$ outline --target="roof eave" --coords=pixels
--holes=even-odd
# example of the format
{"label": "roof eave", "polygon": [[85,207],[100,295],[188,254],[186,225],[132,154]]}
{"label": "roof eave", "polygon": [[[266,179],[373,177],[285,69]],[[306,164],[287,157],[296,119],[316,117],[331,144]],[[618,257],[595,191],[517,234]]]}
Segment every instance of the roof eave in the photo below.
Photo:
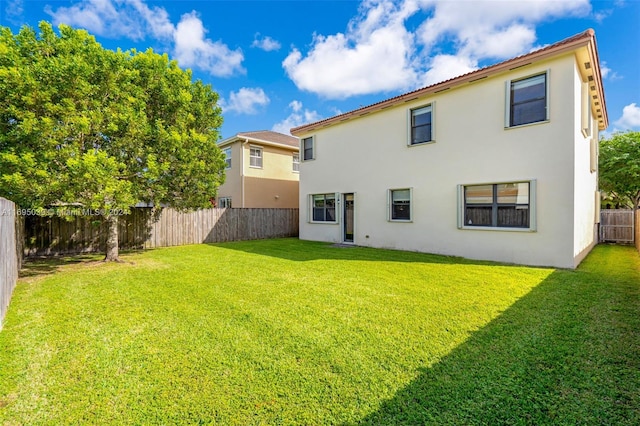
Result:
{"label": "roof eave", "polygon": [[[471,83],[510,70],[531,64],[531,63],[574,51],[582,47],[589,47],[591,56],[595,55],[594,61],[597,65],[598,75],[599,91],[604,103],[604,94],[602,90],[602,83],[600,77],[599,62],[597,62],[597,52],[595,46],[595,33],[591,29],[564,41],[558,42],[556,46],[545,48],[484,68],[426,87],[336,116],[327,119],[293,128],[290,131],[292,135],[299,136],[317,129],[334,125],[334,124],[378,111],[436,93],[456,88],[466,83]],[[604,120],[608,123],[608,119]]]}

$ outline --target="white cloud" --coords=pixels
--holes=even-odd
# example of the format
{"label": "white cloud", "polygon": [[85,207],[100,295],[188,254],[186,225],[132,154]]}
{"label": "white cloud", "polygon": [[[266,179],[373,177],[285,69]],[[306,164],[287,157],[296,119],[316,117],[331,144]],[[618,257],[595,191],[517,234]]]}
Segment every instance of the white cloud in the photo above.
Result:
{"label": "white cloud", "polygon": [[601,64],[600,71],[601,69],[602,78],[604,79],[608,79],[613,81],[618,80],[623,78],[619,74],[608,67],[606,61],[602,61]]}
{"label": "white cloud", "polygon": [[8,0],[4,3],[6,3],[5,10],[4,8],[5,15],[9,21],[16,23],[20,23],[20,19],[24,11],[24,0]]}
{"label": "white cloud", "polygon": [[194,11],[182,16],[180,21],[177,26],[174,34],[175,48],[174,54],[179,63],[184,66],[199,68],[208,72],[213,75],[221,77],[225,77],[233,75],[237,71],[243,73],[242,62],[244,58],[242,51],[238,49],[233,51],[229,49],[227,45],[219,41],[215,41],[205,38],[206,32],[202,22]]}
{"label": "white cloud", "polygon": [[65,24],[86,29],[90,32],[101,36],[120,37],[126,37],[136,41],[141,40],[148,34],[163,40],[172,39],[174,28],[165,9],[158,7],[149,8],[142,0],[124,0],[120,1],[108,0],[86,0],[68,7],[60,7],[54,10],[48,5],[44,10],[51,16],[54,25]]}
{"label": "white cloud", "polygon": [[268,36],[260,38],[260,33],[256,33],[253,43],[252,42],[251,47],[256,47],[267,52],[279,50],[281,48],[281,44],[276,40]]}
{"label": "white cloud", "polygon": [[289,105],[292,111],[290,115],[281,121],[275,124],[272,128],[273,131],[289,135],[291,128],[305,124],[318,121],[322,119],[322,116],[315,111],[311,111],[307,109],[303,109],[303,105],[300,101],[294,100]]}
{"label": "white cloud", "polygon": [[231,92],[228,101],[221,101],[220,104],[224,111],[227,112],[234,111],[241,114],[256,114],[258,111],[258,107],[269,105],[270,100],[263,90],[262,88],[248,88],[244,87],[235,92]]}
{"label": "white cloud", "polygon": [[397,5],[388,0],[363,2],[360,15],[352,21],[346,34],[340,33],[328,36],[315,35],[310,52],[304,58],[300,51],[294,48],[283,62],[283,67],[299,89],[317,93],[330,98],[345,98],[350,96],[412,87],[417,77],[411,63],[413,44],[413,37],[403,25],[404,19],[410,15],[415,7],[408,6],[408,2],[402,5]]}
{"label": "white cloud", "polygon": [[615,122],[615,126],[622,128],[623,130],[640,129],[640,107],[635,104],[637,103],[631,103],[623,108],[622,117]]}
{"label": "white cloud", "polygon": [[206,38],[207,31],[195,11],[183,15],[177,25],[173,24],[166,9],[159,7],[149,7],[144,0],[85,0],[68,7],[59,7],[55,10],[48,6],[44,9],[52,18],[54,25],[65,24],[86,29],[90,32],[98,35],[116,38],[125,37],[137,42],[151,36],[164,43],[173,44],[173,54],[181,66],[201,69],[215,76],[227,77],[237,73],[243,73],[242,63],[244,57],[240,49],[232,50],[224,43]]}
{"label": "white cloud", "polygon": [[[529,52],[536,46],[536,24],[567,16],[588,16],[591,12],[590,0],[531,0],[523,2],[495,0],[459,1],[435,0],[363,0],[359,13],[348,25],[346,32],[332,35],[314,35],[310,50],[305,53],[294,47],[283,62],[283,67],[298,88],[330,98],[344,98],[355,95],[406,89],[445,80],[476,69],[481,60],[505,59]],[[442,52],[441,45],[453,46],[453,52]],[[417,30],[409,32],[409,25],[415,26],[417,21]]]}

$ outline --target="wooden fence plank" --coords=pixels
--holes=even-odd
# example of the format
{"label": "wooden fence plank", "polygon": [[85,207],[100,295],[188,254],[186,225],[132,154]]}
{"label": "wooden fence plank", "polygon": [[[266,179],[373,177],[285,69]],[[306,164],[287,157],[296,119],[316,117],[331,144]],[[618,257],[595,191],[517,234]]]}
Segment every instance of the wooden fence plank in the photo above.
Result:
{"label": "wooden fence plank", "polygon": [[17,282],[22,257],[19,249],[21,244],[19,239],[21,235],[22,218],[17,213],[15,203],[0,197],[0,330],[1,330],[13,291]]}

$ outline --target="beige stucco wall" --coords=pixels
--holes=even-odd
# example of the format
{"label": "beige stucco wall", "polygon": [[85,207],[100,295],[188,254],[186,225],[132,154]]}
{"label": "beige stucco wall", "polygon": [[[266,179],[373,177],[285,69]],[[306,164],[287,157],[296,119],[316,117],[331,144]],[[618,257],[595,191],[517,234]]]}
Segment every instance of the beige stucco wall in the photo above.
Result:
{"label": "beige stucco wall", "polygon": [[[435,253],[524,264],[557,266],[571,268],[575,266],[574,211],[587,209],[586,196],[574,197],[574,181],[583,178],[575,173],[574,153],[576,142],[575,91],[575,59],[569,54],[559,58],[516,69],[510,73],[488,78],[418,100],[328,127],[300,137],[315,136],[316,159],[301,164],[300,198],[300,239],[336,242],[342,241],[342,224],[309,223],[309,194],[355,192],[355,244]],[[457,229],[458,204],[457,187],[462,184],[499,183],[535,179],[537,184],[536,231]],[[525,77],[549,70],[550,121],[505,130],[505,80]],[[408,147],[408,109],[434,102],[434,143]],[[413,221],[409,223],[387,222],[388,189],[413,187]]]}
{"label": "beige stucco wall", "polygon": [[[230,145],[232,149],[232,168],[226,170],[226,182],[219,188],[218,199],[227,196],[232,197],[232,206],[238,208],[242,207],[249,208],[298,208],[298,189],[299,173],[293,171],[293,150],[281,148],[249,142],[245,144],[239,141]],[[263,151],[263,167],[259,168],[250,166],[250,146],[262,147]]]}
{"label": "beige stucco wall", "polygon": [[[232,207],[242,207],[241,162],[241,143],[235,143],[228,146],[232,149],[231,157],[232,155],[231,168],[225,170],[225,183],[219,187],[217,195],[218,200],[223,197],[232,197]],[[224,150],[227,146],[221,148]]]}

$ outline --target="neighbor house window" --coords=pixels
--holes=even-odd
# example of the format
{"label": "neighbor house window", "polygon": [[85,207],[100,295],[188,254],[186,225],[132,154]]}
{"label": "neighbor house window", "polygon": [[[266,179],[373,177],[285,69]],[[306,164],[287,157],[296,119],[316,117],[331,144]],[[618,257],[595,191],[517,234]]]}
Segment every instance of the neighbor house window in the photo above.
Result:
{"label": "neighbor house window", "polygon": [[218,203],[218,207],[221,208],[231,208],[232,206],[232,201],[231,197],[220,197]]}
{"label": "neighbor house window", "polygon": [[311,196],[312,221],[317,222],[336,222],[336,198],[335,193],[330,193],[326,194],[315,194]]}
{"label": "neighbor house window", "polygon": [[299,172],[300,158],[299,153],[294,153],[292,159],[293,157],[292,166],[292,170],[295,172]]}
{"label": "neighbor house window", "polygon": [[227,148],[223,150],[223,151],[225,155],[225,169],[230,169],[232,165],[232,152],[231,148]]}
{"label": "neighbor house window", "polygon": [[533,220],[533,215],[535,188],[535,181],[474,185],[465,185],[460,187],[462,210],[460,217],[463,221],[458,225],[462,227],[482,227],[535,229],[535,224]]}
{"label": "neighbor house window", "polygon": [[303,152],[303,161],[312,160],[315,158],[314,145],[314,139],[313,137],[310,137],[302,139],[301,143],[301,147]]}
{"label": "neighbor house window", "polygon": [[250,147],[250,165],[251,167],[262,168],[263,166],[263,149],[259,147]]}
{"label": "neighbor house window", "polygon": [[508,103],[508,114],[507,127],[512,127],[549,120],[548,118],[547,72],[527,78],[508,82],[508,89],[507,93]]}
{"label": "neighbor house window", "polygon": [[412,145],[420,144],[433,141],[433,104],[410,110],[410,123],[411,127],[410,132],[410,139],[409,144]]}
{"label": "neighbor house window", "polygon": [[411,189],[395,189],[393,190],[389,190],[389,198],[390,204],[389,219],[392,221],[412,221],[411,206]]}

